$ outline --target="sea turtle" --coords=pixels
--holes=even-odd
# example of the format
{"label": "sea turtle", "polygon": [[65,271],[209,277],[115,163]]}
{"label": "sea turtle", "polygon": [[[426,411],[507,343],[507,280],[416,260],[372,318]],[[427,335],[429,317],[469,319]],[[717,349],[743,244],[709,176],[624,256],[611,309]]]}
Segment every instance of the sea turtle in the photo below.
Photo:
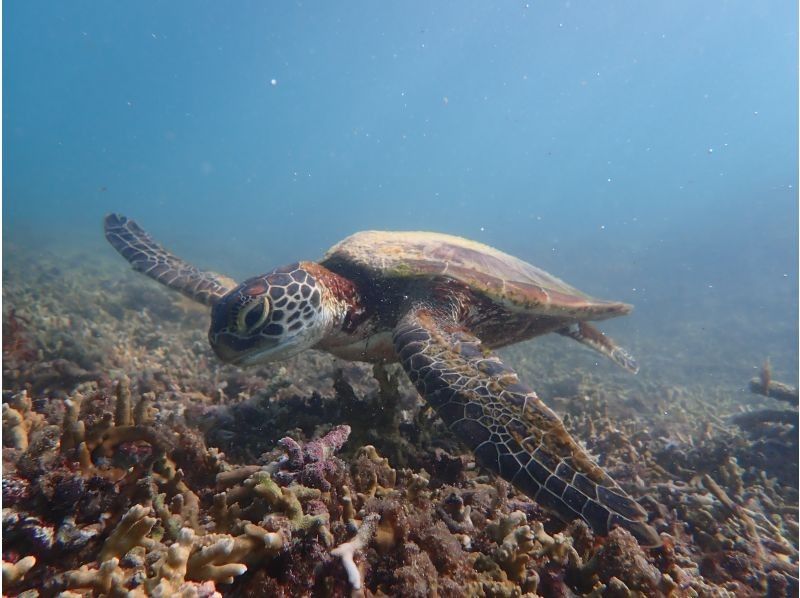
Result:
{"label": "sea turtle", "polygon": [[326,351],[342,359],[372,362],[399,362],[414,385],[452,431],[474,453],[479,464],[499,474],[538,503],[566,521],[580,517],[602,536],[617,525],[629,530],[643,546],[660,545],[659,535],[647,523],[647,513],[606,473],[568,433],[559,417],[491,350],[553,331],[569,337],[599,352],[633,373],[638,367],[630,355],[588,322],[629,314],[631,305],[592,298],[544,271],[487,245],[454,236],[430,232],[358,232],[332,247],[320,262],[300,261],[238,283],[215,273],[199,270],[165,250],[131,219],[113,214],[105,218],[105,237],[135,269],[211,308],[210,344],[220,360],[240,366],[279,360],[311,348]]}

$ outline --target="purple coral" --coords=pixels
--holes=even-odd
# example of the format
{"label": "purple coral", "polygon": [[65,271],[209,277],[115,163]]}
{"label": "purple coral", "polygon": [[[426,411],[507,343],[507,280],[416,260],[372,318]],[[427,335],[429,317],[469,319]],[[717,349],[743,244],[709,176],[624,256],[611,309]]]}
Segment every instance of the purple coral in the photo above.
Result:
{"label": "purple coral", "polygon": [[302,446],[291,438],[285,437],[278,441],[278,445],[286,452],[286,456],[281,463],[282,470],[275,474],[276,481],[285,485],[295,482],[327,492],[332,488],[328,478],[335,476],[341,469],[342,464],[334,455],[346,442],[350,434],[351,428],[345,424],[335,427],[321,438],[312,441]]}

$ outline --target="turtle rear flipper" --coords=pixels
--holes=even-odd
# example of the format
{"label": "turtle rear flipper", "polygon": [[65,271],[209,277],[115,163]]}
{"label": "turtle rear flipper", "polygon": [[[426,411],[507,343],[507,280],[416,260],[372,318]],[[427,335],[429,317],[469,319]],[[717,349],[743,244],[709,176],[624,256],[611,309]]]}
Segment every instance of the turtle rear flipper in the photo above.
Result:
{"label": "turtle rear flipper", "polygon": [[647,513],[599,467],[570,435],[557,415],[542,402],[530,388],[520,383],[515,372],[503,364],[496,355],[482,347],[480,340],[463,327],[453,314],[457,311],[454,305],[417,303],[399,322],[393,335],[394,347],[405,370],[416,387],[460,440],[474,451],[478,463],[496,472],[538,503],[564,520],[580,517],[598,534],[605,535],[616,525],[627,529],[643,546],[661,545],[658,533],[646,523]]}
{"label": "turtle rear flipper", "polygon": [[559,334],[571,338],[600,353],[624,369],[634,374],[638,373],[639,367],[634,357],[626,350],[618,345],[604,333],[593,325],[586,322],[579,322],[555,331]]}
{"label": "turtle rear flipper", "polygon": [[136,270],[144,274],[198,302],[211,306],[235,286],[235,282],[231,279],[209,271],[202,271],[167,251],[134,221],[124,216],[116,214],[108,214],[104,220],[105,237],[109,242],[132,266]]}

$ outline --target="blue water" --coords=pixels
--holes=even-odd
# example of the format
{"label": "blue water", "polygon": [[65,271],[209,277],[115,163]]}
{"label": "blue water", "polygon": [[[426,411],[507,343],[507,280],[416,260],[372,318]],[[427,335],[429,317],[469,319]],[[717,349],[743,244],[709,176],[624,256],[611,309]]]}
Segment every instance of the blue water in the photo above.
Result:
{"label": "blue water", "polygon": [[112,210],[135,218],[173,250],[200,265],[242,277],[300,258],[314,258],[345,235],[366,228],[440,230],[490,243],[545,268],[592,293],[637,303],[637,315],[612,325],[616,335],[665,359],[685,342],[694,367],[711,371],[732,349],[754,368],[768,355],[783,379],[796,380],[797,348],[798,19],[796,2],[670,0],[666,2],[355,2],[346,3],[186,2],[5,2],[3,9],[3,238],[7,253],[15,247],[74,245],[110,253],[101,236],[101,217]]}

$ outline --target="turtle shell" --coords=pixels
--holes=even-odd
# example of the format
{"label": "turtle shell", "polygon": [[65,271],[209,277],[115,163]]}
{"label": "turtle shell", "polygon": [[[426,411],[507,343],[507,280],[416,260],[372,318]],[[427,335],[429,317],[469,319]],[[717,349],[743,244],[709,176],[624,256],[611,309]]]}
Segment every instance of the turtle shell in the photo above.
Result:
{"label": "turtle shell", "polygon": [[369,279],[392,278],[450,278],[458,281],[513,310],[527,311],[544,315],[568,317],[584,320],[598,320],[629,313],[633,307],[627,304],[593,298],[543,270],[515,257],[487,245],[456,236],[430,232],[413,232],[365,231],[354,234],[332,247],[326,254],[322,264],[328,266],[347,266],[365,271]]}

